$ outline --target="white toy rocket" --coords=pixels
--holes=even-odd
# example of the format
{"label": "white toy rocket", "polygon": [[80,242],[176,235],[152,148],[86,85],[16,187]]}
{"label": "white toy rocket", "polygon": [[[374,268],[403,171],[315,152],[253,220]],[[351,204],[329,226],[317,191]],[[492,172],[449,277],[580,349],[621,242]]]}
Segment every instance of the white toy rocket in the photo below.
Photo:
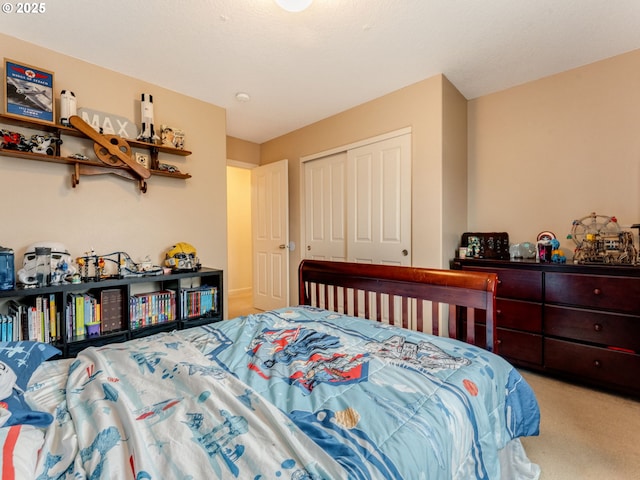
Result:
{"label": "white toy rocket", "polygon": [[152,95],[142,93],[141,96],[141,120],[142,124],[141,131],[137,138],[139,140],[151,143],[156,143],[154,142],[160,138],[155,134],[154,125],[153,98]]}
{"label": "white toy rocket", "polygon": [[60,98],[60,123],[63,125],[68,126],[70,125],[69,120],[70,117],[77,114],[77,101],[75,95],[72,91],[68,90],[62,90]]}

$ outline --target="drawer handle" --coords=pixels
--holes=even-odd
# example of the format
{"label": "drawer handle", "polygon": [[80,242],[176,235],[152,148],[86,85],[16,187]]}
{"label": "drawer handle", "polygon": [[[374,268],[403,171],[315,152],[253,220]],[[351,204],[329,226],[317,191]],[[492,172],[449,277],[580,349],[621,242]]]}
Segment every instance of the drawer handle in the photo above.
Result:
{"label": "drawer handle", "polygon": [[496,310],[496,315],[498,316],[502,315],[502,311],[499,309]]}
{"label": "drawer handle", "polygon": [[499,285],[503,283],[502,282],[499,278],[497,281],[498,286]]}
{"label": "drawer handle", "polygon": [[595,324],[594,325],[594,330],[597,332],[601,332],[603,329],[602,325],[597,323]]}
{"label": "drawer handle", "polygon": [[593,363],[595,368],[601,368],[602,366],[602,364],[600,360],[595,360]]}
{"label": "drawer handle", "polygon": [[596,295],[600,295],[602,293],[600,289],[599,288],[595,288],[593,292],[595,296]]}

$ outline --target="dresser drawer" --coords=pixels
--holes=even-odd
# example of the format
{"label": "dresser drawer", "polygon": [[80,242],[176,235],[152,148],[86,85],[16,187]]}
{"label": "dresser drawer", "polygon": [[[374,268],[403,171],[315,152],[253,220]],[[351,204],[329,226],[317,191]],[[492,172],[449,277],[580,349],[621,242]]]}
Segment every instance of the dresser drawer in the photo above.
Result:
{"label": "dresser drawer", "polygon": [[478,267],[465,267],[465,270],[472,270],[488,272],[495,272],[498,276],[498,280],[497,297],[506,298],[537,301],[542,301],[542,273],[541,271]]}
{"label": "dresser drawer", "polygon": [[622,387],[626,390],[640,391],[638,387],[638,379],[640,375],[640,356],[628,353],[616,351],[604,348],[577,344],[554,339],[545,338],[544,344],[545,354],[545,368],[551,370],[567,373],[580,378],[593,381],[605,386]]}
{"label": "dresser drawer", "polygon": [[640,314],[640,278],[630,277],[618,277],[599,275],[573,274],[557,273],[545,273],[545,301],[547,302],[611,310],[618,312],[634,314]]}
{"label": "dresser drawer", "polygon": [[538,333],[542,332],[542,304],[515,300],[510,300],[499,298],[496,303],[496,315],[497,327],[502,327]]}
{"label": "dresser drawer", "polygon": [[621,314],[617,314],[547,305],[544,308],[544,329],[545,335],[561,337],[592,343],[629,349],[640,353],[640,317]]}
{"label": "dresser drawer", "polygon": [[[498,354],[506,358],[513,363],[518,364],[524,364],[530,366],[542,366],[542,347],[543,343],[542,336],[529,333],[516,331],[502,328],[497,328],[498,348]],[[484,345],[486,342],[486,334],[484,326],[476,325],[475,332],[477,345]]]}

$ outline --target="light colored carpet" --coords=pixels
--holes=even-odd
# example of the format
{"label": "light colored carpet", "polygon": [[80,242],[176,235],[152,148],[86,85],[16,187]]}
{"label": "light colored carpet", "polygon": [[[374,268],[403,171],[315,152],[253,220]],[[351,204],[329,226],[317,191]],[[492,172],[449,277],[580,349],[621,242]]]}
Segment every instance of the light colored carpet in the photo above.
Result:
{"label": "light colored carpet", "polygon": [[260,310],[253,308],[253,304],[252,291],[247,292],[237,293],[229,293],[228,298],[228,318],[231,319],[240,316],[262,312]]}
{"label": "light colored carpet", "polygon": [[530,459],[541,467],[541,480],[635,480],[640,479],[640,401],[567,383],[535,373],[520,371],[536,393],[541,411],[541,427],[539,436],[521,440]]}

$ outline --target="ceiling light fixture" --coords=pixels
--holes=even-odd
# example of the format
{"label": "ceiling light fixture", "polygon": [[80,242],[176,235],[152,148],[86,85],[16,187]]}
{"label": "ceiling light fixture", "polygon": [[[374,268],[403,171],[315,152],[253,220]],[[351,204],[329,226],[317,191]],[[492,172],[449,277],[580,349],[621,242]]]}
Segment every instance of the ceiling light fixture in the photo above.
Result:
{"label": "ceiling light fixture", "polygon": [[248,93],[244,92],[237,92],[235,96],[237,101],[242,102],[246,102],[250,101],[250,96]]}
{"label": "ceiling light fixture", "polygon": [[304,10],[310,6],[313,0],[274,0],[280,7],[289,12],[300,12]]}

